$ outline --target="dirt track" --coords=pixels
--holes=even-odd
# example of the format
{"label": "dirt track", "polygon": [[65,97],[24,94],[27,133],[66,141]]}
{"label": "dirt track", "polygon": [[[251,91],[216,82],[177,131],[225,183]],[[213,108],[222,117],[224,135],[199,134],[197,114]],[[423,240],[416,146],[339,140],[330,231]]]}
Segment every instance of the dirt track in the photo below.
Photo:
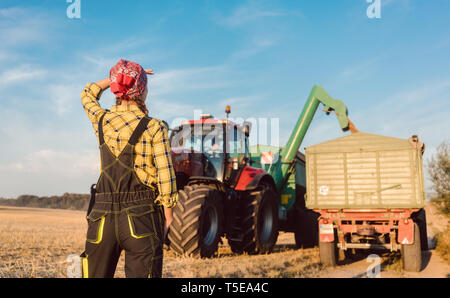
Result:
{"label": "dirt track", "polygon": [[[381,260],[381,270],[380,277],[385,278],[396,278],[400,277],[417,278],[450,278],[450,267],[439,255],[434,249],[436,244],[434,238],[437,233],[444,230],[449,223],[448,219],[437,212],[436,208],[432,205],[428,204],[425,209],[426,210],[427,222],[428,242],[430,250],[422,253],[423,263],[421,272],[403,272],[399,253],[394,254],[388,253],[380,254]],[[367,277],[367,268],[371,263],[367,261],[367,256],[371,253],[380,253],[375,251],[368,253],[357,255],[352,259],[341,261],[340,266],[333,268],[324,268],[319,275],[321,277],[333,277],[352,278]]]}

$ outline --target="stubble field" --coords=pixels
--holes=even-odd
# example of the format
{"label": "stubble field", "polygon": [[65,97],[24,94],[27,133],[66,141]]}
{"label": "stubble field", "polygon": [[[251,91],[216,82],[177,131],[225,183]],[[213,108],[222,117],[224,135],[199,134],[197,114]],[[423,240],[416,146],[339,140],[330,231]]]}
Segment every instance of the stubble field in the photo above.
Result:
{"label": "stubble field", "polygon": [[[0,206],[0,277],[66,277],[66,271],[70,263],[66,261],[70,254],[80,254],[83,250],[87,225],[84,212],[79,211],[48,209],[9,207]],[[365,277],[365,271],[369,264],[365,260],[365,255],[359,256],[353,260],[347,260],[340,266],[336,268],[328,268],[320,265],[318,248],[302,249],[295,249],[294,235],[290,233],[280,233],[277,243],[272,254],[264,255],[236,255],[232,253],[225,240],[220,246],[217,255],[210,259],[198,259],[176,256],[169,250],[164,251],[163,277],[314,277],[346,276],[353,277]],[[386,253],[381,255],[383,261],[382,266],[383,277],[412,277],[406,273],[402,272],[399,255]],[[433,258],[428,257],[427,265],[433,266],[433,259],[442,266],[436,276],[436,270],[429,268],[418,273],[417,277],[447,277],[450,271],[445,263],[439,262],[439,257],[432,251]],[[115,277],[125,277],[123,268],[124,264],[123,254],[118,265]]]}

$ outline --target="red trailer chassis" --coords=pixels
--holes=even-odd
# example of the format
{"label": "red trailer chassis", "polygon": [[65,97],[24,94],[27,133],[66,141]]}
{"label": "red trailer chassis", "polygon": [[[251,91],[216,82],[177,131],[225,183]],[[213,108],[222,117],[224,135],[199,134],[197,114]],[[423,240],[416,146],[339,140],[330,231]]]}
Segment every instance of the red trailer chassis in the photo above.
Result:
{"label": "red trailer chassis", "polygon": [[396,251],[400,249],[402,244],[412,244],[414,241],[414,223],[410,215],[420,209],[318,209],[313,211],[320,213],[319,222],[319,242],[337,242],[337,247],[343,250],[356,248],[363,249],[388,249],[391,251]]}

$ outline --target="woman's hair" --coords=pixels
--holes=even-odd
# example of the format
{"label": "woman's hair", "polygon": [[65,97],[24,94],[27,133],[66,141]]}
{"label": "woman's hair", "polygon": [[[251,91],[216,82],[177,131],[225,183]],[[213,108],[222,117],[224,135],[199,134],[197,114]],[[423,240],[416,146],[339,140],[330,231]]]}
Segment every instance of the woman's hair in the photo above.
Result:
{"label": "woman's hair", "polygon": [[[129,101],[135,101],[140,109],[144,114],[148,116],[148,110],[144,101],[146,99],[142,97],[144,96],[143,94],[135,98],[129,99]],[[116,98],[116,105],[121,105],[122,101],[122,98]]]}

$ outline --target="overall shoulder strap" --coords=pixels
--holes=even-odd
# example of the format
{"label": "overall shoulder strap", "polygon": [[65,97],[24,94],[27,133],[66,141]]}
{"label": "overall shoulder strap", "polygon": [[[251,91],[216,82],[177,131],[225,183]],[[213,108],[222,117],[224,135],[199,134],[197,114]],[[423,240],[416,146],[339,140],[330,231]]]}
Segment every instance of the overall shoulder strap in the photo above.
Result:
{"label": "overall shoulder strap", "polygon": [[108,111],[107,109],[100,118],[99,121],[98,125],[99,139],[99,143],[101,146],[104,142],[103,124],[103,121],[104,117]]}
{"label": "overall shoulder strap", "polygon": [[131,145],[135,145],[141,136],[147,128],[149,121],[153,118],[149,117],[143,117],[138,124],[131,136],[128,142]]}

